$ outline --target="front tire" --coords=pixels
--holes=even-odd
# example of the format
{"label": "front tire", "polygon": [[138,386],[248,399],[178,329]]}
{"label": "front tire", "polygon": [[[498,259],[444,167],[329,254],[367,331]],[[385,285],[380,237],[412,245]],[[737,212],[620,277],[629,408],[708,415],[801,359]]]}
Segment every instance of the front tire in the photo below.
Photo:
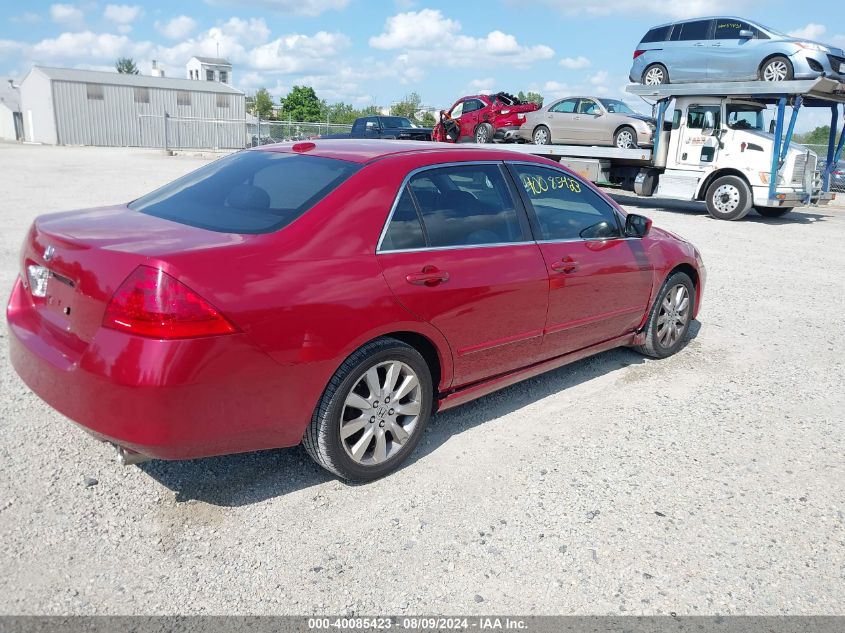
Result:
{"label": "front tire", "polygon": [[781,217],[792,211],[794,209],[791,207],[754,207],[755,210],[760,216],[768,218],[776,218]]}
{"label": "front tire", "polygon": [[777,55],[765,61],[760,68],[759,75],[760,80],[766,82],[776,82],[793,80],[794,74],[794,69],[790,60],[784,56]]}
{"label": "front tire", "polygon": [[624,126],[618,130],[614,135],[613,144],[616,148],[625,149],[634,149],[638,147],[638,140],[636,131],[631,126]]}
{"label": "front tire", "polygon": [[706,200],[708,211],[713,218],[724,220],[737,220],[742,218],[752,209],[752,193],[750,187],[745,180],[737,176],[724,176],[715,180],[707,189]]}
{"label": "front tire", "polygon": [[643,74],[642,81],[643,85],[661,85],[670,83],[669,80],[668,70],[661,64],[652,64],[646,68]]}
{"label": "front tire", "polygon": [[665,281],[652,307],[645,329],[645,343],[634,348],[639,352],[652,358],[665,358],[674,354],[683,347],[695,307],[695,287],[689,276],[682,272],[676,272]]}
{"label": "front tire", "polygon": [[426,362],[416,349],[396,339],[384,337],[366,344],[351,355],[337,370],[326,388],[303,438],[305,450],[319,465],[343,479],[363,482],[380,478],[396,470],[414,449],[421,437],[431,415],[433,396],[431,372]]}

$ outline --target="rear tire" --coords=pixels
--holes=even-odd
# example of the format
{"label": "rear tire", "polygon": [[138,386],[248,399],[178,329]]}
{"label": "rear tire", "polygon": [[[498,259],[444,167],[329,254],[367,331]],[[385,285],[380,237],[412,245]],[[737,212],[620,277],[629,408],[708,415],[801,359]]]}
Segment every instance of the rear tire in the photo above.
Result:
{"label": "rear tire", "polygon": [[613,142],[614,147],[622,149],[634,149],[638,147],[638,140],[636,131],[631,126],[624,126],[615,132]]}
{"label": "rear tire", "polygon": [[474,134],[476,143],[483,144],[491,143],[493,141],[494,129],[489,123],[482,123],[477,126]]}
{"label": "rear tire", "polygon": [[651,358],[665,358],[678,352],[684,344],[695,309],[695,287],[689,276],[682,272],[676,272],[665,281],[658,294],[650,312],[645,330],[645,343],[633,349]]}
{"label": "rear tire", "polygon": [[708,211],[713,218],[724,220],[737,220],[742,218],[752,209],[752,190],[745,180],[737,176],[723,176],[715,180],[708,188],[706,194],[706,200]]}
{"label": "rear tire", "polygon": [[794,209],[790,207],[754,207],[755,210],[760,216],[768,218],[774,218],[781,217],[785,215]]}
{"label": "rear tire", "polygon": [[552,139],[550,131],[546,126],[540,124],[534,131],[532,137],[533,141],[535,145],[548,145],[552,143]]}
{"label": "rear tire", "polygon": [[794,68],[791,61],[786,56],[776,55],[764,62],[761,66],[759,72],[759,80],[766,82],[775,82],[792,80],[794,76]]}
{"label": "rear tire", "polygon": [[421,437],[431,415],[433,396],[431,372],[426,362],[416,349],[397,339],[383,337],[364,345],[347,358],[331,378],[313,414],[312,419],[303,437],[303,444],[307,452],[320,466],[344,479],[361,482],[375,480],[396,470],[414,449]]}
{"label": "rear tire", "polygon": [[648,66],[643,73],[642,80],[643,85],[662,85],[670,83],[669,79],[668,70],[661,64],[653,64]]}

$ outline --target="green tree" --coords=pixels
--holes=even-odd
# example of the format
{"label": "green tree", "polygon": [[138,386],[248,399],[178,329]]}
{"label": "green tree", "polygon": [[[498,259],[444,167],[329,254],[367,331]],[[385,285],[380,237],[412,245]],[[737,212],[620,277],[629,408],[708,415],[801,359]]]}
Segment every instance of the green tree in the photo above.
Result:
{"label": "green tree", "polygon": [[294,86],[290,93],[280,100],[282,114],[284,119],[289,119],[295,121],[318,121],[323,120],[324,103],[320,101],[312,87],[308,86]]}
{"label": "green tree", "polygon": [[124,57],[120,57],[116,62],[115,67],[118,73],[123,74],[138,75],[139,71],[133,59]]}
{"label": "green tree", "polygon": [[824,126],[820,126],[809,132],[804,134],[796,134],[794,138],[795,141],[801,144],[812,145],[822,145],[827,146],[830,134],[830,126],[826,125]]}
{"label": "green tree", "polygon": [[406,117],[412,119],[416,119],[416,114],[421,108],[422,100],[419,94],[415,92],[412,92],[404,97],[403,99],[393,104],[390,111],[391,115]]}
{"label": "green tree", "polygon": [[272,99],[267,89],[262,87],[256,93],[252,100],[250,108],[250,113],[263,119],[267,119],[270,118],[273,112],[273,104]]}
{"label": "green tree", "polygon": [[433,127],[436,125],[437,121],[433,113],[429,111],[426,111],[421,121],[422,124],[426,127]]}
{"label": "green tree", "polygon": [[[542,107],[544,100],[543,96],[536,92],[529,91],[524,99],[520,96],[520,98],[525,101],[530,102],[536,103],[540,107]],[[520,91],[520,95],[522,94]]]}

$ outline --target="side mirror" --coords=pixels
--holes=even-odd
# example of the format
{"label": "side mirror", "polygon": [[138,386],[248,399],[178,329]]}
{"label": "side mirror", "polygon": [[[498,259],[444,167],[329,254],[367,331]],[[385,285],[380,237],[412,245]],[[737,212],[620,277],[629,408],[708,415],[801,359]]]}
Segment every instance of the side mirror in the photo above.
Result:
{"label": "side mirror", "polygon": [[739,31],[739,38],[742,39],[753,39],[754,35],[753,31],[745,29]]}
{"label": "side mirror", "polygon": [[769,132],[770,134],[774,134],[776,130],[776,123],[774,120],[770,122],[769,127]]}
{"label": "side mirror", "polygon": [[625,229],[625,237],[642,238],[648,234],[652,226],[652,219],[636,214],[630,214],[626,216]]}

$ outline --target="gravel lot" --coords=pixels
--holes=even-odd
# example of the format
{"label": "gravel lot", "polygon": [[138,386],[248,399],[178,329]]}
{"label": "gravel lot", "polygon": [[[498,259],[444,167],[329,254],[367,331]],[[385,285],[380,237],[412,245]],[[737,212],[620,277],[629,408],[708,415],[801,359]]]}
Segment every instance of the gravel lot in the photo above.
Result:
{"label": "gravel lot", "polygon": [[[666,361],[649,361],[626,349],[602,354],[435,417],[413,460],[399,473],[367,486],[351,486],[337,481],[311,463],[301,448],[178,463],[151,462],[137,467],[119,467],[109,446],[96,442],[29,392],[0,353],[0,570],[0,614],[260,613],[267,614],[353,613],[720,614],[842,614],[845,601],[845,400],[843,393],[845,210],[806,209],[774,221],[752,215],[737,224],[712,220],[698,204],[646,201],[638,208],[660,225],[691,239],[701,250],[710,275],[699,326],[685,351]],[[204,163],[201,157],[166,157],[157,151],[0,145],[0,288],[7,294],[17,273],[17,253],[27,227],[36,214],[127,200]]]}

